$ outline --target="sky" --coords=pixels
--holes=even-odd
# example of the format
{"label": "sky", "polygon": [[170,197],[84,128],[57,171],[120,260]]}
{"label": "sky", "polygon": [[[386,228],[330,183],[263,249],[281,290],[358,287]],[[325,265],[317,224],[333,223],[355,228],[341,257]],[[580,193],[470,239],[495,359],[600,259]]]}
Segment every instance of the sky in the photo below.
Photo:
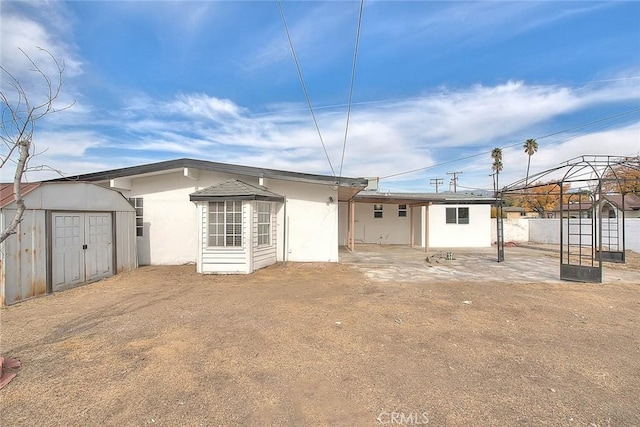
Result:
{"label": "sky", "polygon": [[[640,1],[515,1],[367,1],[363,2],[354,80],[351,85],[361,3],[357,1],[233,1],[4,1],[0,2],[1,65],[22,83],[32,101],[41,98],[46,88],[26,59],[22,50],[55,82],[56,75],[52,60],[37,48],[45,48],[64,66],[64,84],[55,106],[61,110],[38,121],[33,138],[37,151],[27,178],[32,181],[187,157],[226,163],[349,177],[380,177],[380,190],[435,192],[432,180],[443,179],[440,191],[451,189],[451,172],[458,172],[458,190],[492,189],[491,149],[503,148],[502,184],[525,178],[528,158],[521,146],[528,138],[536,138],[540,150],[531,157],[531,175],[583,155],[635,156],[640,154]],[[287,37],[288,29],[318,126],[308,106]],[[0,86],[9,99],[15,99],[5,73]],[[14,176],[11,163],[2,168],[2,182]],[[352,100],[346,133],[350,94]]]}

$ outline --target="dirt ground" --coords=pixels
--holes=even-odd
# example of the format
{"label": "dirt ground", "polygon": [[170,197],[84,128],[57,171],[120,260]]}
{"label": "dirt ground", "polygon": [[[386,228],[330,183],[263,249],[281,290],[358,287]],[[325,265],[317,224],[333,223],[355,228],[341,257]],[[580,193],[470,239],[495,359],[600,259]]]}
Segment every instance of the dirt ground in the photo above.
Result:
{"label": "dirt ground", "polygon": [[593,285],[572,283],[438,282],[375,282],[354,267],[342,264],[291,264],[268,267],[248,276],[202,276],[195,273],[195,266],[147,267],[79,288],[15,305],[0,312],[2,356],[21,358],[23,367],[18,376],[0,392],[0,425],[58,426],[104,425],[215,426],[219,425],[352,426],[358,425],[515,426],[640,426],[640,282]]}

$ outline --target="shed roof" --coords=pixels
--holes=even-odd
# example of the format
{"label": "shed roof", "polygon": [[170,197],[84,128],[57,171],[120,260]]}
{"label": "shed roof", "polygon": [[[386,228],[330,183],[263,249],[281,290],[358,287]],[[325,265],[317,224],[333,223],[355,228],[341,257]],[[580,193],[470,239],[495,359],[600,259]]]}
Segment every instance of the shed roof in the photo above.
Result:
{"label": "shed roof", "polygon": [[[41,209],[75,211],[101,211],[134,212],[135,210],[127,199],[120,192],[93,183],[81,182],[39,182],[35,183],[24,184],[23,191],[24,200],[27,209]],[[2,191],[2,208],[15,206],[15,198],[13,193],[12,184],[0,184]]]}
{"label": "shed roof", "polygon": [[[14,187],[14,183],[0,183],[0,208],[4,208],[4,207],[9,205],[15,201]],[[34,183],[22,183],[21,186],[22,195],[25,195],[36,188],[42,184],[39,181]]]}
{"label": "shed roof", "polygon": [[227,200],[254,200],[284,202],[284,197],[268,190],[264,187],[251,185],[236,179],[232,179],[205,188],[190,194],[190,201],[204,201]]}

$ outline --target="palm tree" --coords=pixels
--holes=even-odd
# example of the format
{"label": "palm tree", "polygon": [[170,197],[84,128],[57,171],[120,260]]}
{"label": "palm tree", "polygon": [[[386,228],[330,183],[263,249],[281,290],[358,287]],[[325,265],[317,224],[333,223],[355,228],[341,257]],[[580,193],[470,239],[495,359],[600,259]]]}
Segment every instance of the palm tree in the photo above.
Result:
{"label": "palm tree", "polygon": [[501,148],[494,148],[491,153],[491,156],[494,161],[502,160],[502,152]]}
{"label": "palm tree", "polygon": [[494,161],[492,165],[492,169],[495,173],[495,177],[494,182],[495,186],[495,190],[497,193],[498,185],[498,178],[499,172],[503,170],[502,155],[502,150],[499,148],[494,148],[491,153],[491,157],[492,157]]}
{"label": "palm tree", "polygon": [[528,161],[526,177],[525,182],[525,188],[528,184],[528,179],[530,167],[531,156],[538,151],[538,144],[536,140],[534,139],[527,139],[523,145],[523,147],[525,152],[528,156]]}

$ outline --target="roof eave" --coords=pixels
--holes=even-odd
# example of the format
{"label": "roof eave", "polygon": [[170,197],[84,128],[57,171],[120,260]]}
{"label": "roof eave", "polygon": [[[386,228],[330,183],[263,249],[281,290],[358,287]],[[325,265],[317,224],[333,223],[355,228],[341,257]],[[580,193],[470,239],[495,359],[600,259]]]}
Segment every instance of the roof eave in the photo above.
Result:
{"label": "roof eave", "polygon": [[212,195],[190,195],[190,201],[194,202],[197,201],[257,201],[280,202],[284,202],[284,197],[280,196],[249,195],[237,195],[233,196],[225,195],[216,196]]}
{"label": "roof eave", "polygon": [[368,180],[361,178],[351,178],[309,174],[239,165],[228,164],[194,159],[184,158],[148,164],[73,176],[62,178],[57,178],[51,181],[73,180],[96,181],[106,181],[111,179],[129,177],[156,172],[167,171],[184,167],[217,172],[261,178],[266,178],[329,185],[336,185],[340,187],[348,187],[365,188],[368,184]]}

